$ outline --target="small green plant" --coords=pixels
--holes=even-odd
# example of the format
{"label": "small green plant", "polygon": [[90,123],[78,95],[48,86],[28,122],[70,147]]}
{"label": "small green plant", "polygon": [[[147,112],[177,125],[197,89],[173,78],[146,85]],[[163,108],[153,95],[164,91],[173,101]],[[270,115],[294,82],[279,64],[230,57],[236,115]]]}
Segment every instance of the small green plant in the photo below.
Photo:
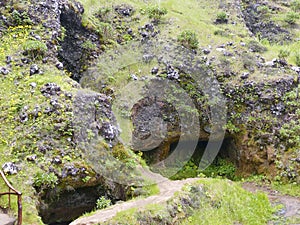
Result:
{"label": "small green plant", "polygon": [[102,196],[97,200],[96,205],[96,209],[103,209],[109,207],[111,204],[111,200],[109,199],[107,199],[103,196]]}
{"label": "small green plant", "polygon": [[132,36],[128,34],[124,34],[126,35],[123,35],[123,40],[126,42],[128,42],[132,40]]}
{"label": "small green plant", "polygon": [[285,22],[291,25],[295,24],[296,22],[299,18],[299,14],[295,12],[288,12],[286,15],[286,17],[284,19]]}
{"label": "small green plant", "polygon": [[179,42],[184,46],[191,49],[197,49],[199,44],[199,42],[196,33],[192,31],[186,30],[182,32],[181,32],[177,39],[178,41]]}
{"label": "small green plant", "polygon": [[293,11],[298,12],[296,11],[300,11],[300,0],[296,0],[292,1],[290,5]]}
{"label": "small green plant", "polygon": [[61,27],[61,32],[59,37],[58,38],[58,39],[61,43],[65,38],[66,34],[66,30],[62,25]]}
{"label": "small green plant", "polygon": [[96,30],[100,36],[100,38],[103,42],[108,43],[109,43],[109,41],[114,39],[114,31],[112,25],[108,23],[103,22],[100,22],[96,23]]}
{"label": "small green plant", "polygon": [[58,179],[56,175],[53,172],[49,173],[42,172],[38,172],[34,177],[33,185],[34,187],[43,189],[46,188],[54,188],[58,183]]}
{"label": "small green plant", "polygon": [[280,49],[278,56],[279,59],[283,59],[284,60],[290,55],[290,51],[286,49]]}
{"label": "small green plant", "polygon": [[[115,158],[121,161],[125,162],[130,159],[130,155],[129,152],[130,150],[125,148],[123,145],[118,144],[114,146],[112,150],[112,153]],[[134,168],[136,166],[135,164]]]}
{"label": "small green plant", "polygon": [[216,161],[216,163],[211,165],[203,171],[200,172],[202,173],[208,177],[224,177],[232,180],[236,180],[237,178],[235,174],[236,170],[236,168],[234,164],[233,163],[226,160],[225,159],[217,158]]}
{"label": "small green plant", "polygon": [[92,130],[88,129],[86,131],[88,140],[92,140],[95,136],[95,134]]}
{"label": "small green plant", "polygon": [[270,15],[271,11],[269,7],[265,5],[261,6],[260,5],[257,9],[257,11],[261,14],[262,14],[263,17],[268,18]]}
{"label": "small green plant", "polygon": [[83,46],[81,47],[88,51],[92,51],[96,49],[97,45],[96,47],[96,44],[95,44],[89,40],[85,41],[81,46]]}
{"label": "small green plant", "polygon": [[162,17],[166,15],[167,13],[167,9],[165,8],[161,8],[160,6],[156,5],[152,6],[151,6],[146,9],[146,13],[147,13],[149,18],[154,20],[154,22],[158,22],[161,21]]}
{"label": "small green plant", "polygon": [[32,22],[27,13],[25,12],[20,13],[20,12],[16,10],[12,10],[14,11],[11,14],[12,21],[16,26],[23,25],[31,25],[32,23]]}
{"label": "small green plant", "polygon": [[217,15],[216,22],[219,23],[227,23],[228,22],[228,18],[226,12],[219,12]]}
{"label": "small green plant", "polygon": [[[232,133],[236,133],[240,132],[240,128],[236,126],[236,125],[231,122],[233,121],[228,121],[226,125],[226,128],[228,132]],[[245,65],[244,66],[245,68]]]}
{"label": "small green plant", "polygon": [[197,172],[198,166],[192,161],[188,161],[183,168],[170,178],[173,180],[179,180],[188,178],[195,177],[199,174]]}
{"label": "small green plant", "polygon": [[27,40],[23,45],[23,49],[25,53],[25,54],[29,55],[32,59],[41,58],[46,52],[48,50],[46,44],[41,41],[35,40]]}
{"label": "small green plant", "polygon": [[82,180],[85,184],[86,183],[92,178],[89,176],[85,176],[87,177],[82,178]]}

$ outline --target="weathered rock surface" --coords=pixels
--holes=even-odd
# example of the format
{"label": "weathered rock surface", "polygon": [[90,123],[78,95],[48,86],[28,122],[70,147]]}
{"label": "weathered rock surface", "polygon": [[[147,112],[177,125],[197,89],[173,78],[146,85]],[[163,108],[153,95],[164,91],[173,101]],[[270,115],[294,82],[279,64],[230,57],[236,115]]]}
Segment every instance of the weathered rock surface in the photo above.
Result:
{"label": "weathered rock surface", "polygon": [[291,41],[291,35],[288,30],[281,27],[273,21],[269,21],[265,19],[267,13],[262,10],[263,7],[273,11],[278,11],[279,9],[275,7],[272,7],[272,4],[269,4],[265,1],[251,1],[243,0],[241,1],[244,5],[244,8],[242,10],[242,15],[245,21],[246,25],[249,29],[254,35],[259,35],[259,38],[264,39],[264,38],[272,42],[282,42],[280,43]]}

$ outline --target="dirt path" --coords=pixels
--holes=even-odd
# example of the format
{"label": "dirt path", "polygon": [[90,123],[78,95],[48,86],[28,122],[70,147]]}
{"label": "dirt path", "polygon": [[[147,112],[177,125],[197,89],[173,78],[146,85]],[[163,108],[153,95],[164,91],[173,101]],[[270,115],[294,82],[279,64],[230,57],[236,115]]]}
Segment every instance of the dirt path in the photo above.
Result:
{"label": "dirt path", "polygon": [[161,192],[157,195],[151,196],[147,198],[134,200],[117,204],[109,208],[102,210],[97,211],[96,213],[90,216],[78,219],[72,222],[70,225],[90,225],[99,223],[107,221],[113,217],[119,212],[132,208],[140,208],[144,207],[149,204],[156,204],[160,203],[165,202],[173,196],[175,192],[180,191],[184,184],[190,183],[194,181],[198,180],[198,178],[191,178],[184,180],[172,181],[164,177],[159,174],[156,174],[144,169],[141,169],[143,176],[156,182]]}
{"label": "dirt path", "polygon": [[[127,210],[133,208],[142,208],[149,204],[157,204],[165,202],[173,196],[175,192],[180,191],[184,184],[190,183],[194,181],[198,180],[198,178],[191,178],[184,180],[172,181],[164,177],[159,174],[153,173],[145,169],[141,169],[143,176],[147,178],[156,182],[161,192],[157,195],[151,196],[147,198],[134,200],[117,204],[109,208],[102,210],[97,211],[95,214],[75,220],[69,225],[89,225],[101,223],[105,222],[112,218],[119,212]],[[243,188],[253,193],[258,191],[262,191],[266,193],[270,199],[271,203],[284,205],[284,209],[280,212],[280,216],[287,218],[300,217],[300,198],[280,194],[279,192],[271,189],[270,187],[258,185],[252,182],[247,182],[243,184]]]}
{"label": "dirt path", "polygon": [[285,195],[280,194],[278,191],[274,190],[267,186],[261,186],[251,182],[247,182],[243,184],[243,188],[249,191],[254,193],[258,191],[262,191],[266,193],[271,203],[279,203],[284,205],[284,208],[282,212],[282,216],[286,218],[296,217],[300,217],[300,198],[291,196]]}

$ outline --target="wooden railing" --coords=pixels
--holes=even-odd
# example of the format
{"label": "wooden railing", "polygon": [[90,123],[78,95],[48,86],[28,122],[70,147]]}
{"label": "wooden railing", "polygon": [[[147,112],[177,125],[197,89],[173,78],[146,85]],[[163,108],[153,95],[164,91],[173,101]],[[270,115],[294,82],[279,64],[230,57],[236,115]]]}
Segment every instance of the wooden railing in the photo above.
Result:
{"label": "wooden railing", "polygon": [[17,225],[22,225],[22,193],[18,191],[10,184],[5,175],[2,171],[3,170],[0,170],[0,174],[5,183],[8,188],[8,192],[6,192],[0,193],[0,197],[4,195],[8,195],[8,207],[11,208],[11,195],[15,195],[17,196],[18,212]]}

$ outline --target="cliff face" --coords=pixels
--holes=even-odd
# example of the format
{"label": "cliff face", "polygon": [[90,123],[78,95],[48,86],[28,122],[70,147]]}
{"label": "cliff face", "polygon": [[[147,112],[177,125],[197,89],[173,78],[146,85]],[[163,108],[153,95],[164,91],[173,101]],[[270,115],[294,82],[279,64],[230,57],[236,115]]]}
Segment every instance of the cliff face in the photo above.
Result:
{"label": "cliff face", "polygon": [[[31,197],[25,204],[31,214],[26,220],[30,223],[39,223],[38,212],[45,222],[68,221],[93,208],[98,197],[105,196],[113,201],[125,200],[132,196],[134,189],[144,184],[135,169],[140,163],[140,154],[136,155],[129,148],[142,152],[146,161],[160,168],[173,167],[179,161],[181,166],[192,157],[206,156],[201,144],[205,145],[212,159],[217,155],[235,163],[240,174],[266,174],[269,178],[300,183],[299,122],[299,102],[298,98],[299,74],[299,22],[297,5],[276,2],[226,1],[222,3],[190,0],[184,3],[165,2],[159,7],[131,1],[112,3],[108,1],[100,1],[92,5],[85,1],[71,1],[49,0],[41,1],[1,1],[0,6],[0,81],[0,128],[0,162],[7,174],[17,174],[11,177],[15,185],[28,181],[21,189]],[[69,209],[68,215],[61,212]],[[31,204],[38,200],[39,204]]]}
{"label": "cliff face", "polygon": [[[215,143],[227,157],[232,156],[231,161],[237,165],[241,174],[266,174],[270,177],[298,182],[299,167],[298,163],[299,159],[297,136],[298,117],[296,111],[298,95],[299,68],[290,57],[297,46],[297,36],[299,31],[296,25],[287,25],[286,18],[282,21],[273,18],[282,17],[292,9],[292,5],[283,4],[272,2],[228,1],[221,5],[213,3],[209,6],[202,2],[194,6],[203,13],[202,17],[193,14],[192,10],[184,9],[178,5],[172,5],[170,16],[160,22],[154,21],[147,23],[140,22],[140,26],[136,26],[132,21],[142,21],[140,14],[120,16],[116,10],[105,14],[107,18],[115,18],[110,25],[118,34],[129,30],[133,40],[140,43],[132,42],[118,46],[116,51],[106,51],[83,76],[81,85],[107,94],[116,99],[114,103],[119,109],[118,113],[121,121],[132,119],[133,125],[131,143],[136,150],[143,150],[147,161],[154,164],[166,159],[163,163],[168,163],[174,150],[183,151],[187,156],[179,159],[183,161],[195,154],[203,154],[203,150],[197,148],[197,142]],[[198,33],[201,47],[196,50],[184,42],[180,44],[174,37],[173,30],[186,28],[186,24],[172,20],[177,14],[185,15],[189,20],[198,19],[198,24],[188,28]],[[182,141],[200,151],[198,153],[190,152],[186,149],[175,148],[177,144]],[[222,21],[217,12],[222,10],[229,16]],[[207,27],[201,24],[202,20],[209,21]],[[194,116],[199,116],[199,122],[196,126]],[[212,15],[215,11],[215,7],[219,7],[214,18]],[[122,20],[123,27],[115,27]],[[136,90],[132,96],[128,90]],[[225,143],[222,149],[221,143],[225,137]],[[209,7],[211,14],[205,14]],[[99,21],[106,22],[99,15]],[[213,34],[206,29],[215,30]],[[199,115],[193,115],[195,109]],[[182,116],[183,110],[186,115]]]}

